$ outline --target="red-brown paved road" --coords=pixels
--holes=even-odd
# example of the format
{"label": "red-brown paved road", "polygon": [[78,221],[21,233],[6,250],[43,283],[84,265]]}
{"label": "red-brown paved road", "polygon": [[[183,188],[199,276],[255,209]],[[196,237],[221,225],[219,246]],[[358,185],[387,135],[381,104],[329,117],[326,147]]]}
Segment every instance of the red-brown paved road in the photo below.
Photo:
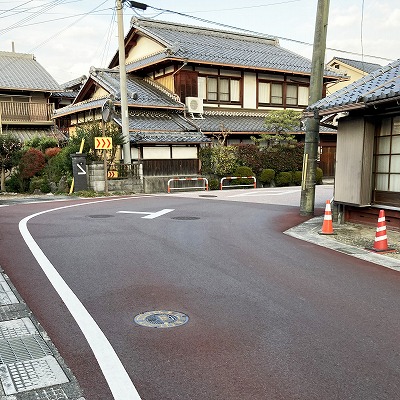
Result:
{"label": "red-brown paved road", "polygon": [[[162,196],[147,197],[68,208],[35,217],[27,224],[32,236],[105,333],[126,369],[143,400],[266,399],[397,399],[400,393],[400,360],[399,343],[400,275],[396,272],[283,235],[284,230],[301,222],[297,207]],[[22,240],[17,225],[20,219],[40,210],[63,206],[53,203],[0,207],[0,263],[47,332],[78,379],[87,400],[109,400],[113,398],[84,337]],[[181,327],[166,329],[142,328],[132,321],[141,312],[159,309],[180,311],[189,315],[189,322]],[[144,219],[142,214],[122,214],[117,211],[154,212],[164,209],[175,210],[154,219]]]}

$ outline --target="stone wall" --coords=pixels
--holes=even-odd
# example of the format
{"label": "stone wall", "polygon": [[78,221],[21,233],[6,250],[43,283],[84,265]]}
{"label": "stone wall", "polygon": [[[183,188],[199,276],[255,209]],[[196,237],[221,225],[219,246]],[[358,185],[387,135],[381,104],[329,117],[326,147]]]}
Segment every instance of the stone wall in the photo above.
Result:
{"label": "stone wall", "polygon": [[[141,178],[113,179],[108,179],[108,188],[109,192],[145,193],[149,194],[154,193],[168,193],[168,181],[172,176],[146,176]],[[105,192],[104,171],[104,166],[103,162],[94,162],[87,165],[88,175],[88,189],[98,192]]]}

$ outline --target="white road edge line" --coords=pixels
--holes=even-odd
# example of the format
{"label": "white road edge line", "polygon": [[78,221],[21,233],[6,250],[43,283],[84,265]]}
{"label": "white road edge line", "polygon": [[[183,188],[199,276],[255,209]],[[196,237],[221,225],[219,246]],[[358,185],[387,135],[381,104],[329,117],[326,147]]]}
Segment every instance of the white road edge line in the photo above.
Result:
{"label": "white road edge line", "polygon": [[141,399],[127,372],[121,362],[110,343],[95,321],[74,293],[66,283],[32,237],[27,227],[28,221],[40,215],[51,212],[68,208],[89,205],[102,202],[131,199],[136,197],[102,200],[59,207],[29,215],[20,221],[19,228],[21,234],[27,245],[49,280],[67,307],[80,328],[92,350],[98,362],[115,400],[139,400]]}

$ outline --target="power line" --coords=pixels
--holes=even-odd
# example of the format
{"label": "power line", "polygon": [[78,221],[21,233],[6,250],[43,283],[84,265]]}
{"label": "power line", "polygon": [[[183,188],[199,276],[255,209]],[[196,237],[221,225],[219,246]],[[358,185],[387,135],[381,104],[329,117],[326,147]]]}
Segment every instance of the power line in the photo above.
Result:
{"label": "power line", "polygon": [[40,15],[44,12],[62,3],[64,1],[62,0],[56,0],[46,4],[44,7],[37,11],[31,16],[28,16],[6,28],[0,30],[0,35],[8,32],[13,29],[17,27],[19,27],[20,24],[25,22]]}
{"label": "power line", "polygon": [[[212,21],[202,18],[196,17],[191,15],[171,10],[158,8],[151,6],[147,6],[153,9],[159,11],[175,14],[193,19],[202,22],[218,26],[225,28],[232,29],[247,33],[254,34],[261,36],[266,36],[266,35],[258,32],[225,24]],[[394,60],[382,57],[370,55],[362,54],[356,52],[352,52],[339,49],[332,48],[326,47],[327,50],[335,51],[348,54],[361,56],[388,61],[392,61]],[[279,39],[295,43],[309,46],[313,46],[313,43],[306,42],[288,38],[272,35],[270,35]]]}
{"label": "power line", "polygon": [[205,13],[212,12],[227,11],[240,10],[245,9],[260,8],[265,7],[290,3],[302,1],[303,0],[286,0],[288,1],[284,1],[273,3],[261,5],[249,6],[242,7],[228,8],[222,9],[208,10],[190,11],[191,14],[196,13]]}

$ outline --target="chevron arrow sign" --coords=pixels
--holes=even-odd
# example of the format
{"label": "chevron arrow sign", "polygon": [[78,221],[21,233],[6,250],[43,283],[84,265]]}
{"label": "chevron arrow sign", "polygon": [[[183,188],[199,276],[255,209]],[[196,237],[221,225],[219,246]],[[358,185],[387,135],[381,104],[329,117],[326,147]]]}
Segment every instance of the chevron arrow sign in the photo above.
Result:
{"label": "chevron arrow sign", "polygon": [[107,150],[111,150],[112,148],[112,138],[110,137],[95,137],[95,149]]}

